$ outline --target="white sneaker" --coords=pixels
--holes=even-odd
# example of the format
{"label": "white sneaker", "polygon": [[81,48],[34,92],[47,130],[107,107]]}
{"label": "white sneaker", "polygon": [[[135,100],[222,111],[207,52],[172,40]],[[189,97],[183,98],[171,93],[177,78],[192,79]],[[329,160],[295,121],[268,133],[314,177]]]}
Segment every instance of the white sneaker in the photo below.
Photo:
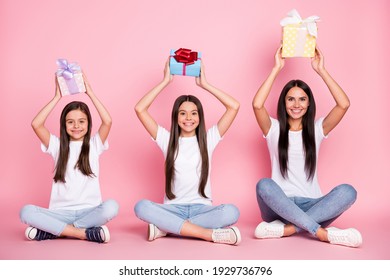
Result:
{"label": "white sneaker", "polygon": [[331,228],[326,228],[326,229],[328,233],[328,239],[331,244],[342,245],[352,247],[359,247],[362,243],[362,237],[359,231],[354,228],[344,229],[344,230],[333,227],[329,227]]}
{"label": "white sneaker", "polygon": [[148,240],[151,241],[152,241],[158,238],[166,236],[167,234],[166,232],[162,231],[156,226],[153,224],[149,224],[148,227]]}
{"label": "white sneaker", "polygon": [[213,242],[217,243],[221,243],[234,245],[238,245],[241,241],[241,235],[239,230],[237,227],[233,226],[234,227],[219,229],[213,229],[212,238]]}
{"label": "white sneaker", "polygon": [[263,221],[256,227],[255,232],[255,237],[260,239],[271,238],[280,238],[283,236],[284,232],[284,226],[285,224],[279,220],[275,220],[275,221],[268,223]]}

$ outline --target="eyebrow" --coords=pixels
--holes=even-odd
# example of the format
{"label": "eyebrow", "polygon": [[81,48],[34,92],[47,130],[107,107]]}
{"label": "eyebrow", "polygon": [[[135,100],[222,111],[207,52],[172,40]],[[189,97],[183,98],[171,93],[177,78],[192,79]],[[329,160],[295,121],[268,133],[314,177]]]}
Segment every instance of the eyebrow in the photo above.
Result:
{"label": "eyebrow", "polygon": [[[296,97],[290,95],[286,95],[286,98],[294,98],[295,100]],[[296,98],[300,99],[303,98],[309,98],[306,96],[300,96]]]}
{"label": "eyebrow", "polygon": [[[80,120],[78,121],[83,120],[87,120],[87,118],[80,118],[75,120]],[[70,119],[66,119],[66,121],[74,120],[76,119],[74,119],[68,118]]]}
{"label": "eyebrow", "polygon": [[[190,112],[198,112],[198,110],[190,110],[192,111],[188,111]],[[179,110],[179,112],[187,112],[187,111],[182,109],[183,110]]]}

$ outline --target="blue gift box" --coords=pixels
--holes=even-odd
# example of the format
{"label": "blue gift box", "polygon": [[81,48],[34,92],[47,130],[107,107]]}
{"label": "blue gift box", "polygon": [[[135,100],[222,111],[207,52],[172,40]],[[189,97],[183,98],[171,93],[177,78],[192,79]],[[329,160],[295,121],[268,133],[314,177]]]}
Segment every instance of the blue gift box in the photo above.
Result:
{"label": "blue gift box", "polygon": [[197,57],[198,59],[191,64],[179,62],[174,58],[176,50],[171,49],[170,54],[170,72],[172,75],[176,75],[191,76],[198,77],[200,74],[201,63],[200,59],[201,57],[201,53],[197,51]]}

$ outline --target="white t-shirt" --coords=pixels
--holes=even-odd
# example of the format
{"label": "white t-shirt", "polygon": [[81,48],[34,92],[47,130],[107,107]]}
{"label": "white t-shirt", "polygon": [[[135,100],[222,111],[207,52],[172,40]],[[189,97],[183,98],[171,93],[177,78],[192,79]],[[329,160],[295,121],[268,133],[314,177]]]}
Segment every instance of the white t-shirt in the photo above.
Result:
{"label": "white t-shirt", "polygon": [[[190,204],[197,203],[209,205],[212,205],[210,179],[208,178],[205,188],[205,193],[208,198],[202,197],[198,192],[201,169],[201,156],[198,143],[196,136],[191,137],[179,137],[178,153],[175,162],[174,171],[174,176],[172,184],[172,190],[176,197],[170,201],[165,195],[164,198],[164,204]],[[213,151],[221,139],[217,125],[215,125],[207,131],[207,143],[209,162],[209,178],[211,173],[211,160]],[[162,151],[164,155],[166,159],[169,144],[170,132],[159,125],[156,139],[155,141]]]}
{"label": "white t-shirt", "polygon": [[[265,137],[266,138],[271,160],[272,170],[272,178],[282,189],[288,197],[302,197],[317,198],[323,196],[318,182],[317,173],[317,167],[313,179],[308,181],[305,169],[305,158],[302,139],[302,131],[289,131],[288,165],[287,177],[283,178],[280,171],[278,154],[279,126],[279,121],[275,119],[271,118],[271,127],[268,133]],[[322,125],[323,121],[322,117],[315,122],[315,133],[316,153],[317,163],[320,145],[323,139],[327,138],[324,134]]]}
{"label": "white t-shirt", "polygon": [[[85,175],[77,168],[75,166],[78,160],[82,145],[82,141],[69,141],[69,157],[65,174],[65,183],[61,182],[53,182],[50,200],[49,209],[79,210],[80,209],[98,206],[102,201],[99,180],[99,157],[102,152],[108,149],[108,143],[107,141],[103,144],[98,133],[90,139],[90,145],[89,160],[91,169],[95,176],[90,177]],[[41,146],[42,151],[51,155],[56,165],[59,156],[60,142],[59,138],[51,134],[50,137],[49,147],[46,148],[42,143]]]}

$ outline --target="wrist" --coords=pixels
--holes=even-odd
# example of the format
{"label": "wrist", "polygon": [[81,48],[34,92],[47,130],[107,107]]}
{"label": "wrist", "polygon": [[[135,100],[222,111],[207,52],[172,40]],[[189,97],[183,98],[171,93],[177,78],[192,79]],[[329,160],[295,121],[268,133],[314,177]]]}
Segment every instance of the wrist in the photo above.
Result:
{"label": "wrist", "polygon": [[170,83],[171,79],[168,77],[169,78],[165,77],[164,78],[161,82],[161,85],[165,87],[166,86]]}
{"label": "wrist", "polygon": [[281,66],[276,66],[276,65],[272,68],[271,73],[271,74],[276,75],[278,75],[280,71],[281,71],[283,67]]}

